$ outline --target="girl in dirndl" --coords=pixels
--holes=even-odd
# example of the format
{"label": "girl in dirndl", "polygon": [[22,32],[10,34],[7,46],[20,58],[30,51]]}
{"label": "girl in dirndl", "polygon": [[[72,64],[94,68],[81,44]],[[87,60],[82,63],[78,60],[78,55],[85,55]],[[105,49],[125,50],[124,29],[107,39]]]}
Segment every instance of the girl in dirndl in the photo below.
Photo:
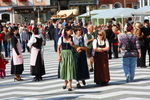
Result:
{"label": "girl in dirndl", "polygon": [[75,79],[76,77],[76,72],[74,59],[72,49],[74,47],[73,43],[73,39],[71,35],[72,34],[72,30],[71,27],[66,27],[64,31],[64,36],[59,38],[58,43],[58,50],[57,48],[58,56],[58,60],[60,64],[59,65],[59,77],[64,80],[64,84],[63,89],[66,89],[67,85],[68,84],[69,84],[68,89],[68,91],[72,91],[72,79]]}
{"label": "girl in dirndl", "polygon": [[76,79],[77,81],[76,86],[77,88],[81,88],[80,82],[78,81],[82,81],[83,85],[86,85],[85,79],[89,79],[89,74],[87,61],[86,54],[86,50],[89,49],[85,46],[87,46],[86,41],[85,41],[83,36],[82,35],[82,31],[80,27],[76,27],[75,32],[74,30],[75,34],[73,38],[73,39],[75,46],[76,46],[78,47],[74,53],[76,64]]}
{"label": "girl in dirndl", "polygon": [[102,30],[98,32],[98,36],[97,39],[94,40],[93,44],[93,48],[95,52],[94,59],[94,69],[95,67],[94,72],[94,81],[96,84],[107,85],[110,79],[108,60],[108,56],[107,52],[109,49],[109,44],[107,40],[106,39],[106,35],[104,30]]}
{"label": "girl in dirndl", "polygon": [[43,80],[42,75],[46,74],[45,73],[45,69],[43,57],[41,49],[42,49],[42,45],[43,41],[42,37],[39,35],[39,32],[37,27],[34,27],[33,30],[34,35],[33,35],[27,45],[30,47],[31,51],[30,53],[31,53],[30,59],[31,73],[31,74],[35,76],[33,80],[34,81],[39,81]]}
{"label": "girl in dirndl", "polygon": [[11,39],[12,49],[12,53],[11,68],[11,74],[15,74],[14,82],[15,80],[19,81],[22,81],[23,79],[22,80],[20,75],[23,73],[24,67],[23,66],[23,62],[22,49],[20,40],[18,32],[18,27],[14,27],[13,30],[13,35]]}

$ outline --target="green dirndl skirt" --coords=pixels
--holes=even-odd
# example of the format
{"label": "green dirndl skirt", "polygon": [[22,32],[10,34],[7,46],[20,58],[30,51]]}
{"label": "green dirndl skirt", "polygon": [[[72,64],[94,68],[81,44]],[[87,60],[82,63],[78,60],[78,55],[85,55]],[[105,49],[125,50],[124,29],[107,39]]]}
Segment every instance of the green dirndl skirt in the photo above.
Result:
{"label": "green dirndl skirt", "polygon": [[62,50],[61,53],[61,61],[59,65],[60,68],[59,69],[60,78],[64,80],[71,80],[76,78],[76,74],[75,63],[73,55],[72,50]]}

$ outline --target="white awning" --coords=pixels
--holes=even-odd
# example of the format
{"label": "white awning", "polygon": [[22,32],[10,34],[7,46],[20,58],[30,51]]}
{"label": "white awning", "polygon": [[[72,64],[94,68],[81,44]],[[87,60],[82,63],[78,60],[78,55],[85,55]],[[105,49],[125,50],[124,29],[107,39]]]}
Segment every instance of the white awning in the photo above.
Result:
{"label": "white awning", "polygon": [[61,10],[56,14],[58,15],[54,15],[50,18],[52,19],[59,18],[66,18],[71,16],[75,16],[78,15],[78,10],[76,9],[72,9],[68,10]]}
{"label": "white awning", "polygon": [[150,16],[150,6],[144,6],[144,7],[137,9],[135,13],[133,13],[133,15],[138,16]]}
{"label": "white awning", "polygon": [[104,12],[103,12],[91,17],[93,19],[98,19],[105,18],[103,19],[108,18],[121,18],[132,17],[132,14],[137,10],[130,8],[118,8],[116,9],[110,9]]}

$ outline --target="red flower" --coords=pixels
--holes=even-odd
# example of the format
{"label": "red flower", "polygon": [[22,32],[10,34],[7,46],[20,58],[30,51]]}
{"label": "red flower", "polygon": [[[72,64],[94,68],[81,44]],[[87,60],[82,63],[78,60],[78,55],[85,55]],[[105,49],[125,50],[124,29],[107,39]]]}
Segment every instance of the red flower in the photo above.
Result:
{"label": "red flower", "polygon": [[4,2],[11,2],[11,0],[1,0]]}

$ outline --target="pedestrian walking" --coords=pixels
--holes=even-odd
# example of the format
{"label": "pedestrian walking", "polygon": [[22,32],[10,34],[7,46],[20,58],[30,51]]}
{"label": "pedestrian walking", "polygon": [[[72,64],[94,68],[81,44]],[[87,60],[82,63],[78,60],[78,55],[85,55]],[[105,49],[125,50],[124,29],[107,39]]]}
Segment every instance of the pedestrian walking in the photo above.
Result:
{"label": "pedestrian walking", "polygon": [[145,43],[144,38],[144,34],[143,34],[141,29],[142,25],[140,22],[136,22],[134,25],[134,29],[133,33],[138,39],[141,50],[141,57],[139,58],[137,58],[137,67],[138,67],[144,68],[145,66],[143,58],[144,59],[143,57],[145,56],[143,56],[144,52],[144,41]]}
{"label": "pedestrian walking", "polygon": [[89,75],[88,66],[87,61],[86,52],[88,48],[87,47],[86,41],[84,40],[84,36],[82,34],[82,29],[79,27],[78,27],[74,30],[75,34],[73,37],[73,39],[75,46],[76,46],[78,47],[74,53],[76,65],[76,79],[77,81],[76,86],[77,88],[81,88],[80,82],[78,81],[82,81],[82,84],[85,85],[86,85],[86,84],[85,80],[90,78]]}
{"label": "pedestrian walking", "polygon": [[59,38],[58,43],[58,50],[57,48],[58,56],[58,60],[60,64],[58,65],[60,65],[59,72],[60,73],[59,77],[64,80],[64,84],[63,89],[66,89],[67,88],[67,84],[69,84],[68,89],[68,91],[72,91],[72,79],[76,79],[76,72],[74,59],[72,49],[74,45],[73,42],[73,38],[71,37],[72,33],[72,31],[71,27],[66,27],[64,31],[64,36]]}
{"label": "pedestrian walking", "polygon": [[94,63],[93,58],[92,52],[93,54],[93,48],[92,44],[94,39],[93,32],[93,27],[94,26],[90,25],[88,27],[88,32],[89,33],[85,34],[84,39],[86,41],[88,49],[87,52],[87,59],[88,65],[90,72],[93,72],[94,68],[93,67],[93,61]]}
{"label": "pedestrian walking", "polygon": [[3,35],[0,30],[0,52],[2,52],[2,47]]}
{"label": "pedestrian walking", "polygon": [[132,82],[134,81],[135,71],[135,67],[137,63],[137,57],[141,58],[139,57],[141,57],[141,52],[139,43],[138,38],[134,35],[133,34],[133,29],[132,25],[128,24],[126,30],[127,32],[123,34],[119,35],[119,47],[121,51],[122,57],[122,64],[126,79],[126,82]]}
{"label": "pedestrian walking", "polygon": [[23,54],[27,48],[28,53],[29,51],[29,47],[28,49],[27,44],[29,39],[29,35],[27,29],[24,27],[23,27],[21,32],[20,32],[22,44],[23,52],[22,50]]}
{"label": "pedestrian walking", "polygon": [[5,58],[4,60],[4,57],[2,53],[0,53],[0,76],[2,79],[6,77],[6,71],[5,73],[6,65],[8,62]]}
{"label": "pedestrian walking", "polygon": [[112,44],[113,50],[114,58],[118,58],[118,39],[119,31],[117,26],[113,26],[112,28],[113,34],[113,39]]}
{"label": "pedestrian walking", "polygon": [[106,37],[109,42],[109,52],[108,50],[109,59],[112,59],[112,44],[114,40],[114,35],[112,29],[112,25],[107,26],[107,29],[105,30],[106,34]]}
{"label": "pedestrian walking", "polygon": [[2,30],[3,38],[3,44],[5,53],[5,57],[10,57],[10,38],[11,40],[10,31],[9,33],[6,27],[3,27],[3,32]]}
{"label": "pedestrian walking", "polygon": [[150,65],[150,29],[149,20],[144,20],[144,25],[141,30],[142,30],[142,31],[144,35],[144,42],[143,55],[143,60],[145,65],[144,66],[144,67],[148,67],[146,65],[146,54],[148,51],[149,61],[149,67]]}

